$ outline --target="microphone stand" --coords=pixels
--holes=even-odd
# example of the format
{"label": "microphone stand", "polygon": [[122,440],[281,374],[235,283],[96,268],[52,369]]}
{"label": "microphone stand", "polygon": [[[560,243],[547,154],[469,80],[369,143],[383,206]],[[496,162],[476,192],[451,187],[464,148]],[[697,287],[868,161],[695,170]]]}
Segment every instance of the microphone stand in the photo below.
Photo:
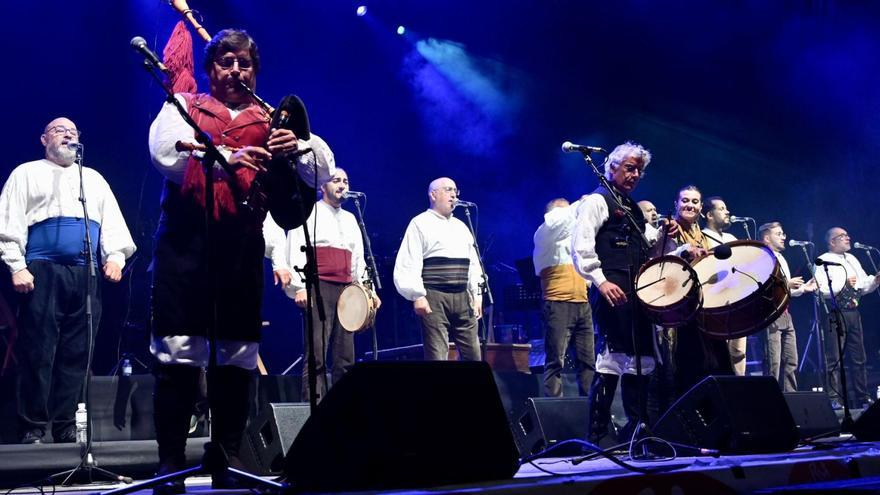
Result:
{"label": "microphone stand", "polygon": [[[213,182],[214,162],[219,164],[231,177],[235,176],[229,164],[213,143],[210,136],[202,130],[174,95],[171,89],[164,84],[161,70],[152,63],[149,58],[143,62],[144,69],[153,77],[166,94],[166,101],[174,106],[184,121],[193,129],[197,142],[205,146],[205,152],[203,163],[205,178],[205,244],[208,250],[205,261],[207,274],[213,280],[213,270],[215,249],[211,236],[214,219],[214,197]],[[182,480],[195,475],[208,474],[214,477],[229,474],[239,479],[246,480],[253,484],[272,490],[281,490],[287,488],[286,484],[263,479],[250,473],[230,467],[227,456],[221,445],[213,438],[215,433],[211,428],[211,439],[205,446],[205,452],[200,465],[174,473],[161,476],[122,488],[103,492],[103,495],[122,495],[158,486],[168,482]],[[217,283],[211,283],[207,339],[209,343],[209,372],[217,367],[216,345],[217,295]],[[229,184],[234,187],[235,182],[230,180]]]}
{"label": "microphone stand", "polygon": [[[874,274],[876,275],[878,273],[878,269],[877,265],[874,260],[871,253],[871,250],[875,250],[877,248],[864,248],[865,251],[872,266]],[[880,297],[880,291],[877,291],[878,297]]]}
{"label": "microphone stand", "polygon": [[[358,225],[363,239],[366,257],[368,276],[374,290],[379,292],[382,288],[378,270],[372,250],[371,243],[365,223],[363,210],[358,196],[353,196],[355,207],[357,214]],[[376,323],[374,318],[371,330],[372,330],[372,343],[373,361],[378,360],[378,344]]]}
{"label": "microphone stand", "polygon": [[[804,349],[804,355],[807,356],[815,335],[817,346],[817,362],[820,373],[820,378],[824,391],[829,389],[827,381],[827,364],[825,360],[824,337],[820,322],[820,305],[825,314],[830,314],[825,300],[821,296],[817,289],[813,294],[813,314],[810,333]],[[800,245],[801,249],[807,261],[807,267],[811,275],[812,279],[816,281],[818,287],[818,279],[816,279],[816,266],[811,262],[812,258],[805,245]],[[800,362],[798,370],[798,374],[802,373],[806,359]]]}
{"label": "microphone stand", "polygon": [[[854,424],[849,405],[845,366],[845,349],[841,342],[845,337],[845,329],[840,307],[836,295],[833,290],[833,286],[827,264],[823,264],[828,283],[829,293],[831,295],[832,307],[829,316],[829,330],[835,336],[838,352],[838,361],[841,391],[840,395],[842,399],[844,414],[840,431],[843,433],[851,433]],[[844,280],[844,284],[848,283]]]}
{"label": "microphone stand", "polygon": [[[474,248],[477,256],[481,272],[482,281],[479,285],[482,293],[486,295],[487,304],[483,306],[494,307],[494,299],[488,281],[488,275],[486,271],[477,239],[477,235],[472,222],[470,211],[470,206],[461,205],[464,209],[465,214],[467,221],[468,227],[472,235]],[[485,324],[484,314],[480,322],[480,328],[485,330],[480,332],[481,348],[481,356],[484,361],[486,358],[485,353],[488,342],[488,331],[490,331]]]}
{"label": "microphone stand", "polygon": [[92,451],[92,426],[91,416],[87,414],[91,408],[89,386],[94,346],[94,339],[95,333],[93,311],[93,293],[97,292],[96,256],[92,248],[92,241],[90,229],[91,223],[89,216],[83,177],[83,145],[77,142],[75,162],[78,170],[79,180],[79,201],[83,207],[84,245],[84,252],[87,274],[85,282],[85,310],[87,334],[87,355],[85,375],[82,387],[82,400],[85,405],[87,413],[86,430],[86,443],[81,445],[81,457],[80,462],[75,468],[50,475],[47,479],[52,481],[56,478],[65,477],[60,485],[65,486],[81,470],[85,472],[89,483],[94,481],[93,474],[98,473],[109,479],[130,484],[134,480],[130,477],[124,476],[99,467]]}

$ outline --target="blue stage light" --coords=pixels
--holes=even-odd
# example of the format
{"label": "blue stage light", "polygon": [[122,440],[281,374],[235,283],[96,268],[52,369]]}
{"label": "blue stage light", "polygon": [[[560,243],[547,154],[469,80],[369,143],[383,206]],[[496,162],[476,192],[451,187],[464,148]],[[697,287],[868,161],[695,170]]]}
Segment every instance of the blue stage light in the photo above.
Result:
{"label": "blue stage light", "polygon": [[399,35],[404,35],[406,31],[405,27],[401,25],[397,27],[396,33]]}
{"label": "blue stage light", "polygon": [[367,12],[367,6],[363,5],[362,5],[358,7],[357,6],[356,12],[357,16],[361,17],[365,15]]}

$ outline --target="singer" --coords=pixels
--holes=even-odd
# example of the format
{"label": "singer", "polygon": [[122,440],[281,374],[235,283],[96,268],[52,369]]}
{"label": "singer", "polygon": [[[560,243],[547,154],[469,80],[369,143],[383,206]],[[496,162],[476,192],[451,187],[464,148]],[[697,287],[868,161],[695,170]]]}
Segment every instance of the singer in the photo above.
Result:
{"label": "singer", "polygon": [[[349,177],[344,169],[337,167],[332,178],[321,186],[322,199],[317,202],[308,220],[312,244],[316,250],[318,263],[317,271],[326,319],[323,326],[315,310],[311,329],[316,347],[314,351],[309,350],[307,338],[304,352],[314,352],[316,365],[317,395],[319,401],[329,388],[326,382],[326,362],[328,346],[332,347],[331,366],[332,383],[338,381],[355,363],[354,333],[342,329],[337,314],[337,303],[344,288],[353,281],[364,285],[369,279],[364,258],[364,247],[360,229],[353,214],[341,208],[349,188]],[[300,227],[288,232],[288,266],[303,267],[306,262],[304,229]],[[306,285],[300,272],[294,271],[291,284],[285,291],[301,309],[305,310],[307,302],[315,303],[315,296],[307,297]],[[304,403],[309,400],[308,366],[303,366],[302,396]],[[374,292],[373,297],[377,309],[382,303]]]}
{"label": "singer", "polygon": [[[51,120],[39,138],[46,151],[44,159],[21,164],[12,171],[0,195],[0,252],[12,276],[12,287],[21,295],[18,320],[21,329],[17,340],[18,380],[16,388],[21,444],[40,444],[51,421],[54,443],[75,442],[74,412],[81,399],[89,346],[85,303],[86,281],[89,274],[84,251],[85,230],[83,205],[80,201],[81,186],[87,202],[92,253],[106,280],[120,282],[125,261],[136,249],[112,191],[100,173],[89,167],[82,167],[82,185],[76,160],[80,133],[72,121],[64,117]],[[92,280],[93,328],[97,329],[101,313],[99,281]]]}
{"label": "singer", "polygon": [[[598,188],[581,201],[577,213],[577,220],[572,240],[573,262],[578,273],[592,283],[591,298],[594,319],[596,323],[596,371],[589,391],[590,401],[588,439],[595,444],[608,444],[610,410],[620,378],[625,412],[629,422],[625,430],[631,433],[639,419],[639,390],[645,396],[647,392],[648,376],[654,369],[652,325],[637,306],[636,297],[632,292],[637,270],[648,258],[642,253],[640,235],[644,234],[651,241],[655,243],[661,232],[647,224],[641,210],[630,196],[638,184],[651,159],[651,153],[639,144],[628,142],[615,148],[606,159],[604,173],[612,189]],[[618,198],[642,227],[642,232],[632,232],[624,213],[620,210],[614,197]],[[633,340],[633,329],[639,342],[640,355],[636,355],[636,344]],[[640,359],[643,375],[637,375],[636,359]]]}
{"label": "singer", "polygon": [[[731,225],[731,216],[725,201],[719,196],[708,197],[705,203],[708,207],[705,216],[706,225],[703,232],[708,239],[708,248],[715,248],[721,243],[728,243],[738,239],[727,231]],[[727,342],[734,373],[739,376],[744,376],[746,368],[747,337],[731,339]]]}
{"label": "singer", "polygon": [[[797,392],[796,372],[798,364],[796,333],[790,312],[787,310],[767,328],[768,349],[767,364],[764,369],[764,375],[775,377],[784,392]],[[782,254],[786,246],[786,236],[780,222],[771,222],[759,226],[757,237],[772,250],[779,264],[786,281],[792,297],[798,297],[806,293],[813,293],[817,288],[816,280],[812,279],[805,283],[802,277],[792,277],[788,263]]]}
{"label": "singer", "polygon": [[424,359],[429,360],[448,360],[450,333],[455,342],[461,360],[480,361],[481,353],[477,332],[477,321],[482,315],[482,296],[479,288],[482,278],[478,255],[474,248],[474,240],[467,226],[452,214],[460,192],[451,178],[437,178],[428,187],[429,209],[413,218],[408,225],[396,258],[393,277],[396,288],[402,297],[413,302],[414,311],[420,318],[424,349]]}
{"label": "singer", "polygon": [[[868,406],[874,402],[867,389],[866,356],[863,335],[863,328],[858,305],[862,296],[877,289],[880,279],[880,273],[870,276],[865,272],[857,258],[848,252],[851,248],[849,235],[843,228],[833,227],[827,231],[825,238],[829,251],[819,256],[822,260],[837,263],[841,266],[828,266],[831,282],[830,288],[824,269],[817,269],[816,276],[821,296],[830,300],[832,289],[836,296],[841,312],[845,335],[837,336],[845,346],[844,353],[850,366],[847,376],[851,378],[856,398],[856,406]],[[828,373],[829,395],[836,407],[840,409],[840,358],[835,335],[827,334],[825,352]]]}
{"label": "singer", "polygon": [[[264,243],[262,228],[265,214],[262,210],[249,211],[241,207],[234,191],[249,195],[256,174],[273,155],[291,154],[308,145],[315,151],[297,156],[297,171],[307,184],[329,181],[334,168],[333,154],[324,142],[315,136],[307,143],[287,129],[269,129],[269,117],[240,86],[242,82],[253,90],[260,67],[259,51],[253,39],[243,30],[221,30],[205,47],[204,68],[209,80],[210,94],[176,94],[176,98],[225,155],[233,171],[231,175],[215,165],[214,212],[210,247],[205,242],[205,176],[202,162],[204,149],[173,105],[165,103],[150,129],[149,146],[154,165],[165,178],[153,260],[152,336],[151,351],[157,359],[154,405],[161,475],[183,470],[189,421],[198,392],[199,370],[209,363],[208,324],[213,290],[218,296],[216,307],[217,365],[208,380],[214,438],[224,447],[232,467],[243,467],[237,457],[248,414],[251,372],[256,366],[261,324]],[[182,481],[165,484],[156,491],[168,494],[186,490]],[[230,488],[231,479],[213,479],[214,488]],[[206,270],[209,255],[213,257],[212,274]]]}

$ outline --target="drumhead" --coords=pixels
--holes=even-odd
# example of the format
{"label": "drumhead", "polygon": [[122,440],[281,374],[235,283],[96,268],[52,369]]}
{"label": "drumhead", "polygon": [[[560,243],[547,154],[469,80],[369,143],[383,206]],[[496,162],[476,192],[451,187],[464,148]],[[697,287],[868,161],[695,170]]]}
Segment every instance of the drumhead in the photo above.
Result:
{"label": "drumhead", "polygon": [[365,326],[371,310],[371,299],[365,288],[357,284],[353,284],[345,288],[340,295],[337,305],[337,315],[341,326],[347,331],[354,332],[361,330]]}
{"label": "drumhead", "polygon": [[721,260],[710,254],[696,260],[693,266],[702,285],[703,301],[703,309],[720,308],[744,300],[764,286],[771,277],[778,263],[772,251],[766,245],[753,241],[738,241],[730,243],[732,255],[727,259]]}
{"label": "drumhead", "polygon": [[651,261],[643,267],[636,281],[637,296],[641,302],[648,306],[663,307],[677,303],[687,296],[694,286],[694,282],[688,264],[680,258],[672,256],[664,256]]}

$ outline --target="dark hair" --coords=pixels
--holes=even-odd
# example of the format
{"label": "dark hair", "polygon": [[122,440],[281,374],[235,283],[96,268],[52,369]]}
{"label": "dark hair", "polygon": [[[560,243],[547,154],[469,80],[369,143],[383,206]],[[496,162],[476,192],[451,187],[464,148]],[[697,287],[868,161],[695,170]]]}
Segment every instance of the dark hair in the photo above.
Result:
{"label": "dark hair", "polygon": [[218,32],[207,45],[205,49],[204,70],[209,74],[213,64],[218,54],[243,50],[247,50],[252,60],[254,74],[258,73],[260,68],[260,61],[258,48],[256,43],[246,31],[237,29],[226,29]]}
{"label": "dark hair", "polygon": [[761,225],[758,229],[758,238],[763,240],[765,236],[769,234],[770,230],[777,227],[781,227],[781,223],[777,221],[769,222]]}
{"label": "dark hair", "polygon": [[712,196],[708,198],[703,202],[709,207],[710,210],[716,209],[714,203],[717,201],[725,201],[719,196]]}

